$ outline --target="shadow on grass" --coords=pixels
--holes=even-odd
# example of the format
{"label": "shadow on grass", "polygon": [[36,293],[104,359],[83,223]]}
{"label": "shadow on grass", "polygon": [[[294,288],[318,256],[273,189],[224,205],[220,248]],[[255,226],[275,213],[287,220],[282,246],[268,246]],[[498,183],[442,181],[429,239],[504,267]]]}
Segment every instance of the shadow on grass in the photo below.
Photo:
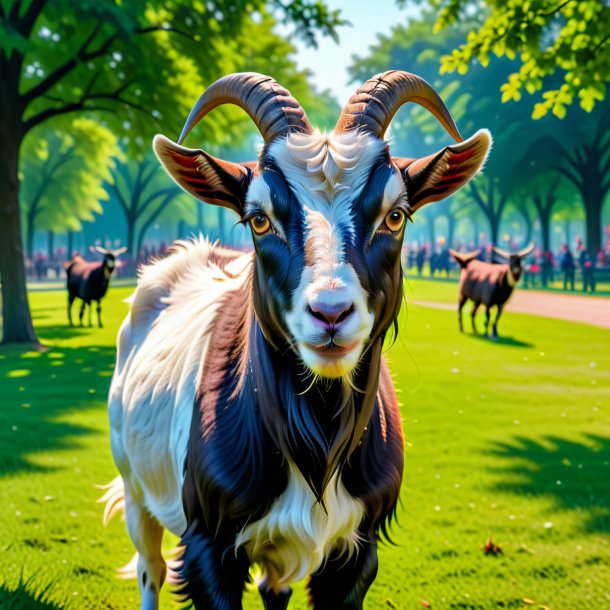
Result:
{"label": "shadow on grass", "polygon": [[[52,348],[45,351],[26,351],[22,348],[7,346],[0,349],[0,466],[0,476],[6,476],[21,471],[30,472],[54,469],[53,462],[43,466],[32,459],[38,453],[75,447],[79,437],[97,432],[87,427],[65,420],[64,416],[74,412],[100,407],[100,402],[106,401],[115,355],[114,347],[107,346],[91,346]],[[44,332],[56,332],[47,326]]]}
{"label": "shadow on grass", "polygon": [[6,583],[0,582],[0,607],[3,610],[60,610],[62,607],[46,600],[47,594],[54,584],[53,582],[39,591],[33,591],[32,578],[24,581],[22,576],[16,587],[9,587]]}
{"label": "shadow on grass", "polygon": [[503,492],[546,497],[551,499],[559,510],[577,511],[582,515],[581,522],[584,530],[590,532],[610,532],[610,438],[597,435],[585,435],[585,442],[551,436],[538,439],[516,437],[511,443],[497,443],[486,453],[507,461],[503,465],[491,468],[499,475],[496,489]]}
{"label": "shadow on grass", "polygon": [[525,348],[529,348],[534,347],[534,344],[511,337],[505,336],[501,336],[494,339],[481,334],[471,333],[467,335],[473,339],[487,342],[491,344],[502,346]]}

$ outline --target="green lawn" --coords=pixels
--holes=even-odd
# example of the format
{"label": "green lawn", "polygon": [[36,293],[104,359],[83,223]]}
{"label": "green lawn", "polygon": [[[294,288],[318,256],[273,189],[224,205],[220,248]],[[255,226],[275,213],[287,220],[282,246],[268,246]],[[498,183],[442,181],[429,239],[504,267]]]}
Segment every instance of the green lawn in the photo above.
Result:
{"label": "green lawn", "polygon": [[[406,442],[406,466],[398,524],[393,530],[396,546],[385,545],[380,552],[380,572],[367,599],[368,610],[423,608],[426,602],[438,609],[550,608],[554,610],[603,609],[610,605],[610,330],[506,313],[500,328],[506,337],[498,343],[457,333],[455,312],[407,306],[401,325],[401,338],[388,353],[402,404]],[[113,288],[105,302],[106,329],[69,329],[65,323],[65,294],[57,291],[33,293],[31,299],[39,336],[51,349],[42,353],[3,348],[0,353],[0,609],[106,608],[116,610],[137,607],[137,583],[115,579],[114,570],[128,561],[133,551],[119,518],[103,529],[99,485],[116,476],[110,455],[105,400],[114,360],[114,337],[127,308],[128,288]],[[409,281],[407,294],[410,299],[455,301],[456,284]],[[485,555],[481,549],[489,537],[504,551],[500,556]],[[301,586],[289,607],[306,608]],[[246,609],[262,608],[254,593],[247,593]],[[166,590],[162,607],[177,607]]]}

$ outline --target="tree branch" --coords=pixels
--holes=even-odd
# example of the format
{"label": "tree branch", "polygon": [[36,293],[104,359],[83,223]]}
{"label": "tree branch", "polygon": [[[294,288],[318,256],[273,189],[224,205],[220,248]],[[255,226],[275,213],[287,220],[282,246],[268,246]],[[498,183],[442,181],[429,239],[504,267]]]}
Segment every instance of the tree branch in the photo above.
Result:
{"label": "tree branch", "polygon": [[162,31],[165,32],[173,32],[181,35],[190,39],[191,40],[196,41],[195,36],[183,30],[176,28],[172,26],[151,26],[144,28],[137,28],[134,30],[134,34],[144,34]]}
{"label": "tree branch", "polygon": [[88,105],[86,103],[94,100],[105,99],[112,100],[119,103],[139,111],[146,113],[148,111],[141,105],[126,99],[121,96],[125,89],[131,85],[134,81],[129,81],[111,93],[84,94],[78,101],[67,103],[62,107],[50,108],[46,109],[31,117],[24,123],[24,134],[31,130],[35,126],[53,117],[81,110],[91,110],[113,111],[111,109],[97,105]]}
{"label": "tree branch", "polygon": [[569,180],[582,192],[584,189],[584,183],[579,179],[578,175],[572,172],[572,170],[561,165],[557,165],[552,167],[554,169]]}
{"label": "tree branch", "polygon": [[[27,38],[29,38],[36,21],[46,5],[48,0],[32,0],[24,16],[20,21],[20,26],[19,31]],[[19,7],[17,10],[18,12],[22,3],[15,3],[15,6]]]}
{"label": "tree branch", "polygon": [[105,55],[108,51],[111,45],[117,37],[116,33],[111,36],[95,51],[87,51],[88,46],[91,44],[101,29],[101,22],[100,21],[81,45],[74,56],[53,71],[44,79],[24,94],[23,98],[26,106],[34,100],[51,89],[54,85],[71,72],[81,63],[89,61]]}
{"label": "tree branch", "polygon": [[129,215],[129,208],[125,199],[119,190],[115,183],[105,183],[104,188],[109,195],[114,194],[119,202],[127,218]]}
{"label": "tree branch", "polygon": [[574,0],[565,0],[562,4],[555,8],[547,12],[541,12],[537,14],[540,16],[550,16],[558,12],[568,4]]}

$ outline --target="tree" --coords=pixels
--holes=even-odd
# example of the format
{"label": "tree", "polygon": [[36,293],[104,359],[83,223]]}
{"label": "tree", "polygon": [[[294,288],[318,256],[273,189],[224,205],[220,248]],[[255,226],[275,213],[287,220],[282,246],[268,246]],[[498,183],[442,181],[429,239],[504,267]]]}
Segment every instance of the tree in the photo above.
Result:
{"label": "tree", "polygon": [[[229,48],[239,33],[253,28],[266,6],[263,0],[215,0],[208,2],[140,0],[118,3],[113,0],[89,2],[62,0],[1,0],[0,5],[0,234],[0,276],[2,284],[4,342],[36,342],[27,300],[19,208],[19,158],[24,138],[33,128],[70,113],[87,113],[98,117],[119,133],[132,151],[146,149],[150,137],[161,125],[179,125],[205,84],[222,75],[232,55],[240,55],[240,49]],[[278,9],[285,20],[295,23],[300,33],[312,41],[317,30],[334,35],[342,22],[337,11],[330,11],[320,0],[306,0],[296,3],[273,0],[269,5]],[[232,130],[207,124],[206,142],[214,142]],[[242,56],[246,70],[251,56]]]}
{"label": "tree", "polygon": [[80,231],[84,220],[92,221],[94,212],[102,213],[101,200],[107,197],[102,183],[111,179],[111,169],[114,165],[113,156],[122,155],[114,134],[105,127],[90,119],[79,117],[64,124],[57,130],[52,128],[51,124],[42,126],[28,135],[22,148],[20,204],[25,223],[27,256],[32,259],[35,228],[45,228],[54,232],[69,231]]}
{"label": "tree", "polygon": [[[490,55],[518,60],[519,64],[502,85],[502,101],[521,100],[524,88],[530,95],[543,90],[543,99],[534,105],[533,118],[541,118],[550,111],[561,119],[566,115],[566,108],[578,100],[582,109],[588,112],[606,96],[606,84],[610,79],[610,5],[604,0],[449,0],[429,0],[429,4],[438,11],[436,29],[441,30],[473,15],[483,15],[478,26],[470,31],[460,45],[442,59],[442,71],[466,73],[475,62],[487,67],[490,63]],[[560,76],[560,83],[555,82],[552,76]]]}
{"label": "tree", "polygon": [[[124,213],[127,226],[126,245],[130,259],[135,262],[138,258],[146,232],[159,217],[173,200],[179,197],[186,198],[187,196],[179,187],[172,182],[156,159],[151,154],[139,162],[116,161],[116,167],[113,172],[112,179],[104,184],[108,194],[116,200]],[[136,235],[138,224],[142,225]]]}
{"label": "tree", "polygon": [[572,184],[580,193],[585,210],[586,220],[586,243],[591,257],[595,256],[601,245],[602,221],[602,209],[605,201],[610,191],[610,117],[605,109],[600,114],[599,120],[592,134],[582,133],[584,125],[576,116],[570,126],[581,133],[579,138],[566,141],[555,140],[556,146],[555,150],[560,152],[559,162],[555,165],[555,169]]}

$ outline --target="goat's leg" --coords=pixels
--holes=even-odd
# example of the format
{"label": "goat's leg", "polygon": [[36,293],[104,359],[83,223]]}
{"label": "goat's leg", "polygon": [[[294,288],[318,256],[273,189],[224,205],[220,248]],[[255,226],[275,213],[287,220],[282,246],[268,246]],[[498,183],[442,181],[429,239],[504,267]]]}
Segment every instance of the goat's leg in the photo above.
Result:
{"label": "goat's leg", "polygon": [[495,319],[493,324],[492,335],[493,339],[497,339],[498,338],[497,327],[499,319],[501,315],[503,308],[502,304],[497,306],[497,311]]}
{"label": "goat's leg", "polygon": [[92,310],[91,301],[89,301],[87,302],[88,308],[88,315],[89,313],[88,320],[88,326],[91,327],[92,325]]}
{"label": "goat's leg", "polygon": [[83,300],[80,308],[79,317],[79,321],[81,328],[83,325],[83,320],[86,304],[87,303]]}
{"label": "goat's leg", "polygon": [[183,536],[181,543],[184,547],[179,575],[183,585],[180,590],[193,603],[195,610],[242,610],[242,598],[250,564],[246,551],[242,546],[235,551],[235,527],[223,528],[218,534],[213,536],[202,528],[201,519],[197,524],[191,526]]}
{"label": "goat's leg", "polygon": [[363,536],[364,540],[359,550],[348,559],[342,554],[332,555],[319,572],[313,574],[308,584],[309,593],[314,610],[362,610],[365,596],[377,573],[378,566],[377,553],[377,543],[372,532]]}
{"label": "goat's leg", "polygon": [[464,332],[463,331],[462,310],[467,300],[468,299],[464,296],[460,294],[459,298],[458,307],[458,316],[459,328],[460,332]]}
{"label": "goat's leg", "polygon": [[287,588],[276,594],[267,584],[264,580],[258,587],[263,603],[264,610],[286,610],[292,593],[292,589]]}
{"label": "goat's leg", "polygon": [[163,533],[163,527],[148,512],[142,504],[140,499],[134,495],[126,483],[125,488],[125,516],[128,533],[138,553],[137,570],[137,575],[140,594],[140,610],[157,610],[160,590],[166,575],[166,565],[161,553],[161,545]]}
{"label": "goat's leg", "polygon": [[480,301],[478,301],[474,303],[471,313],[471,317],[472,329],[475,334],[478,334],[477,331],[475,319],[476,313],[480,305]]}
{"label": "goat's leg", "polygon": [[70,326],[73,326],[73,322],[71,312],[71,308],[75,299],[75,295],[69,293],[68,298],[68,318]]}
{"label": "goat's leg", "polygon": [[101,316],[101,302],[99,299],[97,302],[97,309],[98,325],[101,329],[103,326]]}
{"label": "goat's leg", "polygon": [[490,320],[490,306],[486,305],[485,313],[486,317],[485,326],[485,336],[488,337],[488,332]]}

